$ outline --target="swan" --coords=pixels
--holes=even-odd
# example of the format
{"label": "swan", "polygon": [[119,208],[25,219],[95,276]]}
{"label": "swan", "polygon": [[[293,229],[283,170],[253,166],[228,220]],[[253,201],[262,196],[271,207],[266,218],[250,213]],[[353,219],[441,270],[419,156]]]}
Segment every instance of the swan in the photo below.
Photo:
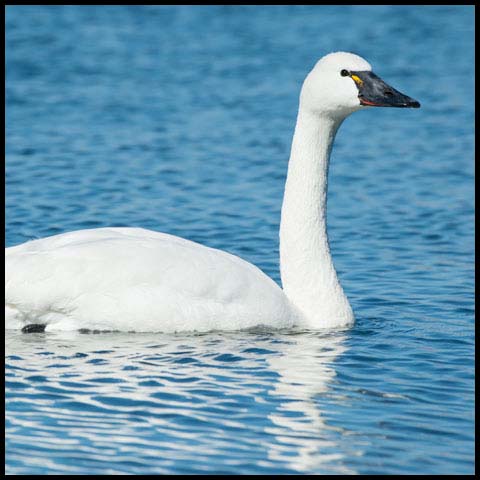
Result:
{"label": "swan", "polygon": [[159,332],[234,330],[263,326],[277,328],[296,326],[315,329],[352,326],[355,316],[337,277],[330,253],[326,227],[327,179],[330,152],[338,128],[348,115],[358,110],[373,107],[420,107],[419,102],[397,91],[374,74],[369,63],[353,53],[335,52],[321,58],[307,76],[301,89],[298,113],[292,144],[281,214],[280,235],[280,270],[283,289],[258,268],[237,256],[171,235],[139,228],[104,228],[80,230],[34,240],[5,249],[5,304],[6,328],[25,331],[92,330]]}

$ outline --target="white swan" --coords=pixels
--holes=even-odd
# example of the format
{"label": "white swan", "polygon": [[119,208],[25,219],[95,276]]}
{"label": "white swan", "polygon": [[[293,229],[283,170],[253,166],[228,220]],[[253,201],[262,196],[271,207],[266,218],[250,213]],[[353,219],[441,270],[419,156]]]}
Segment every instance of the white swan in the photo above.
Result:
{"label": "white swan", "polygon": [[326,229],[326,203],[328,166],[331,147],[338,127],[349,114],[366,106],[419,107],[419,103],[395,90],[370,71],[372,66],[359,56],[338,51],[320,59],[305,80],[301,92],[298,116],[292,146],[281,216],[280,237],[280,265],[283,290],[258,268],[236,256],[170,235],[138,228],[104,228],[71,232],[31,241],[6,249],[5,286],[6,327],[25,331],[90,329],[132,331],[205,331],[217,329],[232,330],[258,326],[284,327],[296,324],[311,328],[348,326],[354,322],[354,315],[337,277],[330,254]]}

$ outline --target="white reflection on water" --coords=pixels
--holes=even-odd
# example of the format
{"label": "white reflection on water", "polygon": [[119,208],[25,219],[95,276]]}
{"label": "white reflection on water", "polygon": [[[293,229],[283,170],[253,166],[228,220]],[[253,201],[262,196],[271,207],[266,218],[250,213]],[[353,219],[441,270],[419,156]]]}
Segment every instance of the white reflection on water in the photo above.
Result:
{"label": "white reflection on water", "polygon": [[[282,344],[282,355],[269,357],[268,362],[271,368],[281,376],[270,394],[282,397],[281,406],[268,417],[278,428],[272,427],[265,429],[275,436],[277,441],[270,444],[269,457],[273,460],[287,460],[294,470],[305,472],[320,472],[323,464],[334,463],[339,473],[352,474],[357,473],[342,464],[343,454],[329,432],[335,428],[326,424],[319,406],[318,398],[328,392],[330,381],[335,377],[334,360],[348,349],[344,344],[345,335],[341,334],[323,336],[297,335],[289,337],[289,341]],[[292,449],[296,449],[296,455],[292,455]]]}
{"label": "white reflection on water", "polygon": [[[346,351],[343,333],[288,332],[217,332],[199,335],[93,334],[83,335],[76,332],[59,332],[44,334],[6,333],[6,352],[11,369],[9,379],[24,385],[23,389],[10,391],[7,396],[7,416],[11,426],[8,433],[26,448],[39,436],[50,446],[51,472],[69,471],[70,459],[81,453],[85,458],[104,463],[94,465],[94,471],[107,474],[127,472],[120,459],[143,462],[144,466],[168,473],[171,465],[188,465],[192,472],[213,471],[219,466],[239,464],[239,468],[254,468],[261,464],[275,472],[278,467],[301,473],[356,473],[344,465],[342,447],[335,442],[343,436],[325,421],[320,407],[323,394],[328,395],[330,383],[335,376],[335,359]],[[29,471],[36,465],[35,455],[26,457],[10,451],[10,463],[14,458]],[[11,412],[8,405],[11,399],[31,405],[31,409]],[[71,473],[83,473],[87,467],[81,467]],[[62,441],[67,431],[70,442]]]}

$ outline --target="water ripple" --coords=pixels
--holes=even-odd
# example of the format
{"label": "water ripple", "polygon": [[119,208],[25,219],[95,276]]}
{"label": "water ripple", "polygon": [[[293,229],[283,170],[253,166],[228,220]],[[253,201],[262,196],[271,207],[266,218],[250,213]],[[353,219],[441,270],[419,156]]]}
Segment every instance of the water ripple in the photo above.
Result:
{"label": "water ripple", "polygon": [[93,333],[6,335],[6,474],[365,474],[472,474],[474,470],[474,157],[474,10],[472,6],[179,6],[10,6],[6,10],[6,245],[67,231],[102,226],[138,226],[171,233],[240,255],[279,282],[278,227],[287,164],[301,81],[318,57],[333,50],[351,50],[365,56],[381,76],[422,102],[420,110],[371,109],[346,119],[336,139],[330,170],[328,217],[330,245],[338,273],[358,319],[353,330],[334,333],[301,331],[216,333],[200,335],[138,335]]}

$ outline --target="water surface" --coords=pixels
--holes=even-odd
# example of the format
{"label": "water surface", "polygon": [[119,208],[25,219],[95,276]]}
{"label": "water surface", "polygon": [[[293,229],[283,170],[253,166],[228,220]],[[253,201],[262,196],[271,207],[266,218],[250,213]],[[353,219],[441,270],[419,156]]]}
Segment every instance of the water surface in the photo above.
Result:
{"label": "water surface", "polygon": [[139,226],[167,232],[232,252],[254,263],[279,283],[277,228],[301,81],[317,59],[330,51],[345,50],[363,55],[387,82],[423,103],[420,110],[376,109],[357,113],[345,121],[336,140],[330,168],[328,224],[334,264],[357,317],[356,327],[342,332],[272,331],[197,334],[29,334],[6,332],[6,470],[8,474],[219,473],[473,474],[474,470],[474,205],[473,201],[474,129],[474,7],[281,6],[277,7],[181,7],[9,6],[6,11],[6,246],[70,230],[106,226]]}

